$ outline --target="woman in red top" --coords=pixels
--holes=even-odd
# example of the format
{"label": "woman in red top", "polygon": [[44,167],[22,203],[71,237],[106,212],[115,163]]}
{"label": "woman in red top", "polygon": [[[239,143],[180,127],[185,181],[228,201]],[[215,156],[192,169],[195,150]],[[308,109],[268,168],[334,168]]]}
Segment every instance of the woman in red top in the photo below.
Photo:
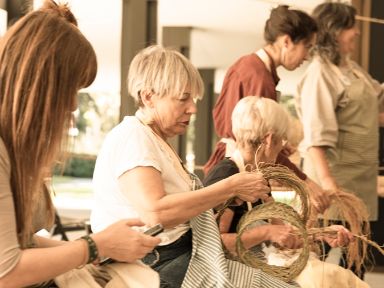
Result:
{"label": "woman in red top", "polygon": [[[206,164],[204,168],[205,175],[216,164],[226,156],[230,155],[235,142],[232,131],[231,120],[231,114],[237,102],[244,97],[250,95],[257,95],[278,101],[278,92],[275,90],[279,80],[276,70],[277,66],[282,66],[288,70],[293,70],[300,66],[307,58],[309,52],[315,41],[317,29],[316,21],[303,11],[290,9],[285,6],[279,6],[271,11],[270,17],[267,21],[265,26],[264,37],[267,44],[261,49],[251,54],[243,56],[230,67],[225,77],[221,93],[213,110],[213,118],[217,135],[222,138],[217,144],[215,150]],[[315,207],[321,212],[329,206],[329,199],[322,189],[311,180],[292,163],[284,154],[280,153],[276,162],[290,168],[303,180],[305,180],[313,192],[314,202]]]}

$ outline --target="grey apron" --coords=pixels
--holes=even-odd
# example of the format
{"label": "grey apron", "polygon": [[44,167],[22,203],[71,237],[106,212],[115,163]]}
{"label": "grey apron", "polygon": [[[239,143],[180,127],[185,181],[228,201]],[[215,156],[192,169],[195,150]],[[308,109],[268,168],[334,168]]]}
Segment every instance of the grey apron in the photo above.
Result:
{"label": "grey apron", "polygon": [[[377,220],[378,212],[377,180],[378,162],[378,102],[377,95],[372,86],[361,72],[355,71],[354,72],[357,79],[351,81],[344,91],[335,112],[338,124],[338,140],[335,148],[326,148],[326,155],[332,175],[333,175],[338,185],[356,195],[363,200],[366,205],[370,215],[370,220]],[[313,164],[307,156],[304,162],[304,171],[316,181],[316,175]],[[335,216],[338,213],[332,212],[332,206],[330,211],[331,219],[339,220]],[[341,71],[337,71],[340,77],[343,77]]]}

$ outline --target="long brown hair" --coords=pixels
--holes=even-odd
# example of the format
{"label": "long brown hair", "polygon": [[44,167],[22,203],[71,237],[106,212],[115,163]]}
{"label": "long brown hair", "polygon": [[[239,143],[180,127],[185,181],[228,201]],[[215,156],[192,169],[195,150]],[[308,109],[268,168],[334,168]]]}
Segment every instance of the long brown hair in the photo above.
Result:
{"label": "long brown hair", "polygon": [[333,3],[327,2],[319,5],[315,8],[312,15],[317,22],[319,29],[314,52],[319,54],[323,59],[331,61],[334,65],[340,65],[341,57],[339,50],[339,45],[337,39],[338,36],[342,30],[352,28],[355,24],[356,9],[352,6],[344,3]]}
{"label": "long brown hair", "polygon": [[[11,27],[0,42],[0,134],[9,155],[11,167],[11,183],[16,215],[18,237],[21,247],[26,247],[33,233],[32,220],[39,199],[44,190],[44,178],[49,175],[53,164],[60,150],[62,141],[67,133],[71,111],[76,108],[76,96],[78,89],[88,86],[92,83],[96,75],[97,67],[95,53],[91,45],[77,28],[75,18],[66,5],[58,5],[52,1],[46,1],[41,9],[29,13]],[[53,208],[49,197],[46,192],[43,197],[48,204],[47,218],[51,219],[53,215]]]}

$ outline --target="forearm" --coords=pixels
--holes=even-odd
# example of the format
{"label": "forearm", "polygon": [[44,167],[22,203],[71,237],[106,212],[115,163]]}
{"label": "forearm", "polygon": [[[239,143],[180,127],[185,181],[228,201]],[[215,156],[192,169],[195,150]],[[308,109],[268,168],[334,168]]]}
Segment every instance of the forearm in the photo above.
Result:
{"label": "forearm", "polygon": [[241,237],[243,244],[246,249],[248,249],[254,246],[262,243],[262,242],[270,240],[269,233],[269,224],[265,225],[263,225],[255,227],[243,233],[242,237]]}
{"label": "forearm", "polygon": [[73,241],[56,247],[44,248],[38,248],[26,249],[22,251],[21,257],[19,262],[10,272],[0,279],[0,288],[7,287],[7,288],[18,287],[23,287],[49,280],[55,277],[81,265],[86,261],[87,253],[84,241]]}
{"label": "forearm", "polygon": [[131,170],[122,175],[119,179],[119,187],[130,203],[139,214],[141,219],[148,225],[152,225],[159,223],[166,227],[173,227],[179,224],[184,223],[202,212],[217,206],[230,198],[237,197],[245,201],[255,202],[257,200],[264,197],[270,190],[265,179],[259,173],[238,173],[207,187],[192,191],[188,191],[189,187],[185,185],[179,191],[167,192],[161,175],[158,171],[151,167],[139,167]]}
{"label": "forearm", "polygon": [[37,247],[40,248],[46,248],[60,246],[65,244],[69,242],[65,241],[60,241],[48,238],[35,235],[34,236],[34,241]]}
{"label": "forearm", "polygon": [[[241,239],[245,249],[249,249],[265,241],[270,240],[268,236],[268,225],[263,225],[251,229],[247,231],[246,231],[242,234]],[[237,233],[222,233],[221,236],[223,242],[227,250],[231,252],[232,254],[236,255],[236,247]]]}
{"label": "forearm", "polygon": [[311,158],[313,163],[316,163],[316,172],[319,180],[324,189],[324,184],[327,180],[332,179],[333,179],[333,177],[330,170],[327,159],[326,160],[325,152],[324,148],[317,146],[313,146],[308,149],[308,152]]}
{"label": "forearm", "polygon": [[203,212],[221,204],[236,195],[231,191],[229,183],[230,180],[225,179],[207,187],[198,190],[168,195],[163,197],[153,204],[153,208],[143,212],[146,214],[157,215],[151,218],[149,225],[154,225],[156,221],[158,223],[162,223],[164,227],[173,227],[179,224],[184,223]]}

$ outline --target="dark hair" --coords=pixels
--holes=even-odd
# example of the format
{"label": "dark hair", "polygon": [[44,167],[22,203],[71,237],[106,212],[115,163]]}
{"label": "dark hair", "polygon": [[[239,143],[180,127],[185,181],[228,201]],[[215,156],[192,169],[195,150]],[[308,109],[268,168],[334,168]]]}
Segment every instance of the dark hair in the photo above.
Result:
{"label": "dark hair", "polygon": [[299,10],[289,9],[289,7],[285,5],[281,5],[272,10],[270,16],[265,25],[264,34],[264,38],[268,44],[275,42],[278,37],[282,35],[289,35],[293,43],[297,43],[303,40],[310,41],[312,37],[317,31],[317,26],[315,20],[305,12]]}
{"label": "dark hair", "polygon": [[317,37],[315,50],[321,57],[329,60],[333,63],[337,65],[340,63],[341,56],[340,55],[338,46],[337,37],[342,30],[352,28],[355,24],[355,19],[356,11],[354,7],[343,3],[331,3],[329,2],[318,5],[314,10],[312,16],[316,20],[319,29]]}

